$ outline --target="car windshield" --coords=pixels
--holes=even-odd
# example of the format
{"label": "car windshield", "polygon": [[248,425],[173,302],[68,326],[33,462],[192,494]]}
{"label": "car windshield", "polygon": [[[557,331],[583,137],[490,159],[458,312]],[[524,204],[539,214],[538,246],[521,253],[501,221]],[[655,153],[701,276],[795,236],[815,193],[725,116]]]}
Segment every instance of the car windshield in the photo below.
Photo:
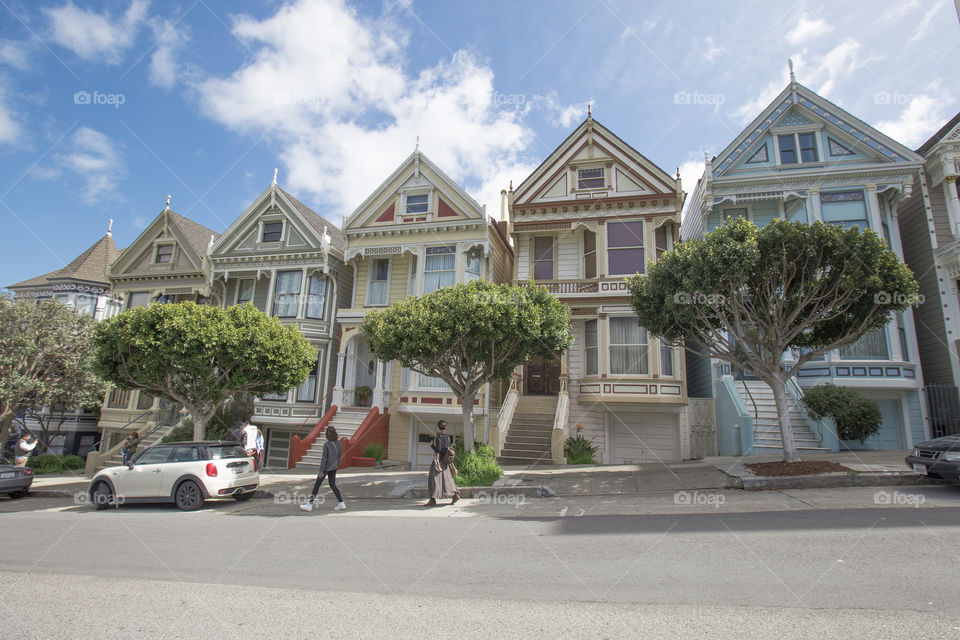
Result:
{"label": "car windshield", "polygon": [[218,445],[209,447],[210,455],[211,459],[241,458],[245,457],[245,452],[240,446],[234,445]]}

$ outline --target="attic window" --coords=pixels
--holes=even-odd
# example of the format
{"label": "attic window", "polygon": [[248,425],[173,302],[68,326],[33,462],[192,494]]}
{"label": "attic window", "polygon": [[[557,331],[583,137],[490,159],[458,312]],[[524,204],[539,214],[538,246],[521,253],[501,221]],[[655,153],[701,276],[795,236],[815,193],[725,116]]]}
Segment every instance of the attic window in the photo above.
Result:
{"label": "attic window", "polygon": [[282,238],[283,226],[282,220],[277,222],[267,222],[263,223],[262,242],[266,243],[269,242],[280,242]]}
{"label": "attic window", "polygon": [[778,140],[781,164],[790,164],[818,162],[818,152],[814,133],[800,133],[777,136]]}
{"label": "attic window", "polygon": [[585,189],[604,188],[606,185],[605,181],[604,168],[600,167],[598,168],[578,169],[578,189]]}
{"label": "attic window", "polygon": [[408,195],[406,198],[406,214],[422,214],[427,212],[428,208],[428,200],[429,194],[418,194],[416,195]]}
{"label": "attic window", "polygon": [[173,244],[167,244],[165,245],[158,245],[156,250],[155,263],[168,263],[172,261],[173,248]]}

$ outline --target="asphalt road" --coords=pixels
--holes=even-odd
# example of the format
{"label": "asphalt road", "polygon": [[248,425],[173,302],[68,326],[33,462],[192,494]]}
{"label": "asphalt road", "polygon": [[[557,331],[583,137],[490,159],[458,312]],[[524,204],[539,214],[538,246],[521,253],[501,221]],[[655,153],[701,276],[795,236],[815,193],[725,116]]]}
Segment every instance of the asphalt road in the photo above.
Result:
{"label": "asphalt road", "polygon": [[[672,637],[805,638],[828,634],[840,638],[960,638],[960,605],[956,597],[960,559],[960,493],[946,486],[885,492],[846,489],[834,489],[788,497],[794,508],[769,510],[774,493],[725,492],[724,505],[673,504],[674,512],[595,516],[616,509],[609,499],[535,500],[525,505],[472,503],[425,511],[408,503],[355,504],[345,513],[303,513],[291,505],[262,500],[212,505],[196,513],[183,513],[167,506],[131,506],[100,512],[49,498],[0,502],[0,525],[5,543],[0,548],[0,610],[6,637],[49,637],[66,632],[73,637],[219,637],[250,633],[275,637],[421,637],[432,634],[484,637]],[[764,510],[747,509],[754,499]]]}

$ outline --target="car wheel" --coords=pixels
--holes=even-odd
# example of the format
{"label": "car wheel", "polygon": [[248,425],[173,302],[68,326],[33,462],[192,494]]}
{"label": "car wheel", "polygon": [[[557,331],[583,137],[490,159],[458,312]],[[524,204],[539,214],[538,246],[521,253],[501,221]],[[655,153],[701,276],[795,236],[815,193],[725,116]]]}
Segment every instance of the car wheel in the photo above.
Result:
{"label": "car wheel", "polygon": [[195,481],[187,480],[180,484],[176,491],[175,498],[176,505],[180,510],[187,511],[195,510],[201,507],[204,501],[202,491]]}
{"label": "car wheel", "polygon": [[244,493],[236,494],[233,496],[235,500],[239,502],[246,501],[253,497],[255,491],[249,491]]}
{"label": "car wheel", "polygon": [[113,501],[113,492],[108,483],[101,481],[96,484],[91,493],[91,500],[96,510],[105,510]]}
{"label": "car wheel", "polygon": [[28,491],[27,489],[11,492],[7,495],[12,499],[18,499],[23,497],[27,495]]}

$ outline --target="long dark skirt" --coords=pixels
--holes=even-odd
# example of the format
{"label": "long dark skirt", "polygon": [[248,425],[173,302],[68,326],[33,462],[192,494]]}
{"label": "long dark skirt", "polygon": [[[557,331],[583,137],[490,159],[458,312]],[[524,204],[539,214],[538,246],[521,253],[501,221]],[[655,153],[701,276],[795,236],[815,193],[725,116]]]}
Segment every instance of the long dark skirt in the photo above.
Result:
{"label": "long dark skirt", "polygon": [[437,471],[437,463],[435,462],[430,464],[429,479],[429,497],[438,500],[446,498],[451,498],[459,493],[454,478],[450,465],[440,464],[440,471]]}

